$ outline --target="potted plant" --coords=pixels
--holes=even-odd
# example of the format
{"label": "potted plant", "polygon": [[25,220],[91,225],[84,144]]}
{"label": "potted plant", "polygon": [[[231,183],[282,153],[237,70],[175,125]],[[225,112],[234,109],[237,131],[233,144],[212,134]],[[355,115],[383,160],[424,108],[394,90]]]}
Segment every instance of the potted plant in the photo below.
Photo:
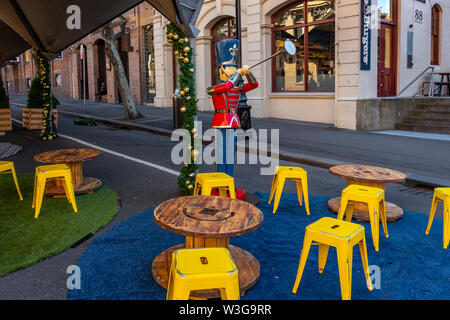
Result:
{"label": "potted plant", "polygon": [[[23,127],[28,130],[43,130],[43,89],[39,78],[38,77],[32,80],[31,87],[28,96],[27,104],[25,108],[23,108],[22,120],[23,122]],[[53,96],[53,106],[52,111],[55,117],[55,124],[57,127],[58,121],[58,109],[56,109],[57,103],[58,105],[57,99]]]}
{"label": "potted plant", "polygon": [[11,111],[9,103],[9,98],[3,84],[2,78],[0,72],[0,132],[9,131],[13,130],[12,129]]}

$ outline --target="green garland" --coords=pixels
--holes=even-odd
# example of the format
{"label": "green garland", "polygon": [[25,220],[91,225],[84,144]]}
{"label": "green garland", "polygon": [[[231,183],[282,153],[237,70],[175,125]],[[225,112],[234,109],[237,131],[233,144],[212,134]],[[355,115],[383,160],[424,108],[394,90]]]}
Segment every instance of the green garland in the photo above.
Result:
{"label": "green garland", "polygon": [[180,94],[183,98],[183,107],[179,110],[184,113],[184,117],[183,128],[190,133],[191,145],[191,159],[190,163],[185,163],[178,177],[178,184],[180,191],[187,195],[192,195],[194,187],[196,170],[198,170],[198,165],[194,163],[198,156],[198,151],[193,148],[195,139],[198,137],[194,125],[194,118],[197,114],[197,104],[198,100],[195,96],[194,87],[194,66],[192,63],[192,49],[188,40],[180,29],[172,23],[168,23],[166,27],[167,41],[173,44],[173,51],[178,61],[180,67],[181,73],[178,78],[180,87]]}
{"label": "green garland", "polygon": [[51,92],[50,75],[48,59],[39,52],[37,54],[40,70],[40,81],[42,89],[42,102],[43,128],[41,132],[41,138],[44,140],[51,140],[57,137],[57,134],[52,131],[51,113]]}

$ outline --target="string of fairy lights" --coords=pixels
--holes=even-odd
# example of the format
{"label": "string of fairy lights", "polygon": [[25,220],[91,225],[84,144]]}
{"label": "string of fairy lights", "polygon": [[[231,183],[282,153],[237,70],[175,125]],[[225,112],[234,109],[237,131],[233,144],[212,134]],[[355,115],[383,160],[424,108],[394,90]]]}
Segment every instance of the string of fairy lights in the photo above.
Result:
{"label": "string of fairy lights", "polygon": [[42,119],[43,127],[41,131],[41,138],[44,140],[51,140],[57,137],[57,133],[52,132],[51,119],[51,102],[52,98],[51,96],[50,73],[48,59],[39,52],[37,54],[40,70],[40,79],[42,90]]}

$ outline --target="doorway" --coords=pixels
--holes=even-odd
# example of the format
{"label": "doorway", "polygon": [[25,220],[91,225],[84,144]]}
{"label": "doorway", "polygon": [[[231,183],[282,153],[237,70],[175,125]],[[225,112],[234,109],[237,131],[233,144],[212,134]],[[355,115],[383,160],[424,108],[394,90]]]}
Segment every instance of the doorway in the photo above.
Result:
{"label": "doorway", "polygon": [[[85,99],[83,98],[89,99],[89,81],[88,70],[87,66],[88,66],[87,58],[86,45],[81,44],[85,47],[82,51],[81,49],[81,45],[77,48],[78,66],[78,83],[79,99]],[[85,83],[83,78],[83,77],[85,77]],[[83,65],[84,67],[84,73],[83,70]]]}
{"label": "doorway", "polygon": [[154,44],[153,25],[151,24],[143,27],[144,40],[145,60],[145,99],[146,103],[154,103],[154,98],[156,95],[156,88],[155,67],[154,48]]}
{"label": "doorway", "polygon": [[14,92],[17,94],[21,93],[20,92],[20,82],[19,69],[19,65],[18,63],[14,63],[13,66],[14,85]]}
{"label": "doorway", "polygon": [[107,81],[106,60],[105,41],[102,39],[98,39],[94,44],[94,53],[96,61],[96,65],[93,67],[97,77],[96,80],[96,95],[98,96],[98,100],[101,101],[103,100],[107,101],[107,89],[106,85]]}
{"label": "doorway", "polygon": [[381,97],[395,96],[397,91],[397,9],[397,1],[393,0],[379,0],[380,24],[380,28],[378,32],[378,96]]}

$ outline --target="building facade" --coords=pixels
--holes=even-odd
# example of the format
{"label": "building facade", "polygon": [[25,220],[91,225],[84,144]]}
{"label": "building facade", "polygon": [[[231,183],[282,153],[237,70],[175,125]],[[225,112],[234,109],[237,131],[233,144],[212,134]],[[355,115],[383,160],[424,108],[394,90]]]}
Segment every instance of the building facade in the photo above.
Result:
{"label": "building facade", "polygon": [[[382,129],[384,119],[376,114],[383,111],[377,107],[380,99],[391,99],[401,92],[403,97],[411,97],[422,89],[427,73],[411,84],[413,80],[431,66],[436,71],[450,71],[450,57],[444,54],[450,50],[450,1],[443,0],[241,0],[242,10],[242,62],[251,66],[280,50],[286,39],[293,40],[298,52],[293,56],[281,55],[251,70],[261,85],[246,96],[254,117],[271,117],[333,124],[337,127],[351,129]],[[158,107],[171,107],[178,72],[171,46],[165,35],[166,20],[146,2],[125,13],[127,21],[125,33],[117,42],[135,100],[138,105],[152,104]],[[52,61],[54,92],[60,98],[83,99],[83,83],[85,83],[86,98],[120,104],[120,97],[111,64],[105,52],[105,45],[100,29],[62,52],[62,56]],[[194,49],[195,63],[196,91],[199,100],[198,105],[199,111],[213,111],[212,100],[206,93],[206,88],[217,82],[217,64],[214,47],[216,41],[236,36],[235,0],[205,0],[196,24],[201,33],[191,43]],[[26,52],[3,70],[3,79],[11,93],[26,93],[34,72],[30,54]],[[98,96],[103,82],[107,87],[107,95]]]}

